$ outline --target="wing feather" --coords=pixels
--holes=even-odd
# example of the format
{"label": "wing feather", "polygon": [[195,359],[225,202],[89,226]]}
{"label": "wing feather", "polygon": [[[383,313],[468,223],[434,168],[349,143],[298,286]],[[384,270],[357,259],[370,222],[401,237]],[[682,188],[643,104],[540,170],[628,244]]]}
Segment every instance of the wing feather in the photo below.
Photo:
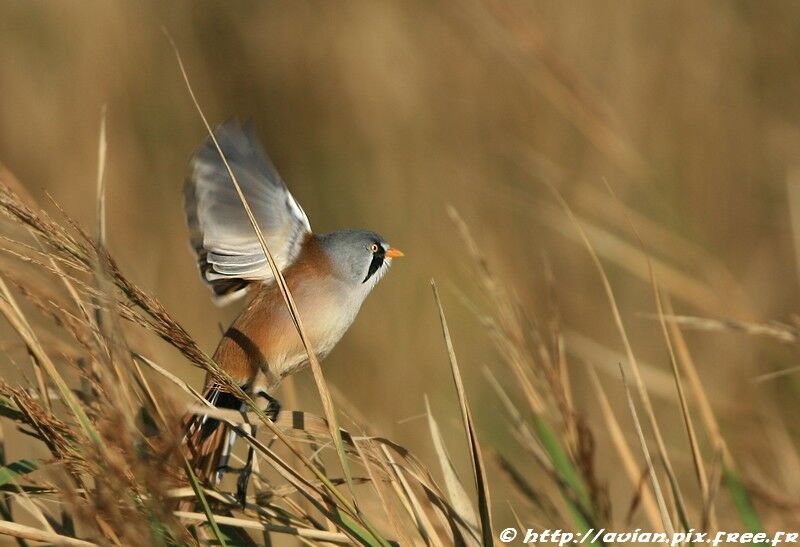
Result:
{"label": "wing feather", "polygon": [[[251,281],[270,282],[273,278],[262,249],[226,168],[212,140],[208,138],[195,153],[191,161],[191,174],[184,189],[184,204],[191,244],[196,254],[201,275],[219,301],[229,301],[243,294]],[[304,240],[311,231],[307,216],[290,192],[259,143],[250,124],[241,125],[232,119],[216,128],[215,135],[225,156],[235,175],[279,268],[283,270],[296,259]]]}

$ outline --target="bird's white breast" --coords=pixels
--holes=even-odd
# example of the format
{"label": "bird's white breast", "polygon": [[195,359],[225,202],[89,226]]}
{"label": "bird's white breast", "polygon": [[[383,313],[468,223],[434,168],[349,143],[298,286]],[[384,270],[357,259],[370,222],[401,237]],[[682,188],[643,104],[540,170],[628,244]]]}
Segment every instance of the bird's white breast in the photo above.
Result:
{"label": "bird's white breast", "polygon": [[[311,348],[320,360],[325,358],[332,350],[352,324],[364,299],[359,291],[354,291],[337,279],[331,278],[323,281],[317,279],[297,284],[292,293],[299,312],[299,316],[310,343]],[[267,345],[275,350],[265,355],[270,372],[279,378],[289,375],[308,364],[307,353],[285,306],[281,301],[281,309],[273,310],[273,317],[269,319],[268,336],[280,335],[285,343],[281,343],[273,338],[273,343]]]}

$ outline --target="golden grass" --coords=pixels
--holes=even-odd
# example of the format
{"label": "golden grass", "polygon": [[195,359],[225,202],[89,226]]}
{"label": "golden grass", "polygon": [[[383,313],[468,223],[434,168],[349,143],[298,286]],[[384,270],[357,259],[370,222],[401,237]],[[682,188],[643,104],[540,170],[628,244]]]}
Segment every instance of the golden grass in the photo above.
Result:
{"label": "golden grass", "polygon": [[[0,278],[0,310],[32,356],[33,369],[42,371],[33,385],[0,383],[2,413],[28,430],[48,448],[52,460],[31,462],[25,472],[8,479],[30,500],[60,499],[62,522],[55,528],[35,531],[42,537],[54,537],[70,529],[76,541],[127,544],[145,537],[157,544],[203,543],[212,539],[224,545],[253,542],[246,530],[291,535],[301,540],[382,545],[391,543],[492,544],[495,533],[491,523],[492,504],[487,468],[437,289],[433,287],[467,441],[476,496],[473,503],[453,465],[438,426],[428,407],[428,422],[446,485],[442,491],[426,466],[403,447],[376,435],[356,436],[337,428],[342,450],[333,449],[362,475],[332,476],[321,460],[331,442],[330,421],[299,411],[282,411],[274,424],[251,404],[248,414],[211,408],[193,387],[129,346],[119,317],[170,343],[187,359],[228,381],[164,307],[125,278],[103,247],[65,216],[63,225],[24,204],[9,187],[0,186],[0,208],[12,223],[23,225],[47,253],[19,241],[8,240],[8,250],[24,266],[60,280],[68,300],[17,275],[13,280],[19,293],[77,344],[72,354],[59,353],[53,358],[7,284]],[[759,530],[759,519],[705,402],[702,413],[719,449],[706,471],[677,367],[681,362],[695,398],[704,396],[668,303],[662,307],[655,278],[651,279],[664,335],[676,341],[673,371],[697,473],[700,496],[699,522],[694,520],[673,486],[671,510],[660,486],[659,472],[671,475],[664,445],[657,461],[650,454],[629,393],[629,402],[645,464],[637,464],[596,376],[591,376],[604,411],[607,432],[590,431],[575,409],[563,357],[563,340],[557,323],[525,333],[526,316],[481,255],[464,222],[451,207],[450,214],[477,266],[476,273],[497,314],[482,319],[528,403],[519,409],[494,376],[500,371],[487,373],[510,417],[508,425],[556,490],[526,485],[528,471],[501,454],[496,456],[521,493],[558,523],[584,531],[611,523],[607,494],[595,472],[593,436],[610,434],[649,519],[670,532],[698,525],[712,530],[720,480],[737,503],[743,524]],[[203,488],[180,460],[178,418],[181,410],[211,415],[238,428],[244,441],[256,450],[261,469],[256,480],[269,494],[257,493],[240,508],[229,492]],[[241,425],[265,419],[277,447],[253,436]],[[168,382],[195,402],[187,407],[154,386],[156,377]],[[199,512],[174,511],[174,499],[195,498]],[[34,533],[28,526],[0,528],[2,532],[22,539]],[[52,480],[28,479],[27,475],[43,466],[51,470]],[[63,373],[80,379],[80,387],[71,387]],[[647,402],[647,387],[639,380],[639,395]],[[639,483],[642,473],[650,475],[650,488]],[[357,486],[371,484],[372,497]],[[352,502],[339,490],[345,485]],[[614,311],[613,294],[604,277]],[[598,255],[592,254],[602,276]],[[656,432],[652,410],[647,413]],[[52,515],[41,522],[57,522]]]}
{"label": "golden grass", "polygon": [[[218,59],[184,52],[213,118],[229,114],[228,87],[262,107],[265,90],[289,104],[299,88],[294,74],[307,64],[331,100],[297,93],[309,117],[272,119],[288,149],[312,150],[308,134],[320,131],[332,151],[360,157],[341,173],[368,171],[368,177],[331,198],[328,164],[314,200],[348,204],[339,214],[377,210],[386,223],[406,228],[410,211],[433,214],[401,233],[415,244],[418,289],[434,270],[445,295],[463,254],[473,268],[456,290],[483,330],[470,336],[469,314],[431,298],[424,311],[397,298],[409,330],[388,341],[375,324],[360,332],[361,353],[342,343],[350,370],[369,369],[372,375],[338,392],[326,379],[308,346],[316,391],[298,402],[321,413],[285,409],[272,424],[256,407],[244,414],[209,408],[186,373],[193,366],[227,383],[226,376],[203,350],[209,337],[189,334],[212,321],[167,288],[186,279],[157,286],[158,300],[123,248],[157,233],[146,225],[115,239],[114,191],[129,176],[135,198],[163,182],[158,166],[179,164],[191,144],[169,149],[159,127],[157,149],[169,158],[148,162],[154,150],[122,139],[141,118],[121,119],[130,98],[113,97],[107,128],[104,109],[99,137],[63,115],[46,127],[81,135],[98,159],[88,207],[81,208],[53,182],[71,214],[92,213],[93,222],[75,222],[54,199],[43,210],[9,172],[1,168],[0,208],[7,220],[0,232],[0,308],[5,320],[0,342],[9,359],[0,386],[1,448],[24,435],[23,457],[8,462],[0,449],[0,533],[18,540],[84,545],[299,543],[437,545],[488,545],[505,525],[569,529],[781,529],[797,524],[796,425],[791,423],[798,331],[783,265],[782,219],[739,186],[727,186],[727,163],[744,170],[741,181],[771,176],[784,167],[775,148],[754,138],[732,143],[718,135],[769,135],[774,113],[756,107],[776,87],[749,84],[725,54],[735,41],[683,25],[681,48],[698,42],[718,57],[695,56],[697,74],[715,74],[725,90],[744,90],[752,96],[725,96],[744,110],[734,124],[710,100],[690,131],[659,119],[689,116],[669,96],[630,101],[602,79],[625,76],[624,66],[605,66],[608,51],[573,37],[591,28],[559,22],[560,8],[494,0],[464,0],[443,24],[431,11],[419,20],[404,8],[374,7],[355,13],[322,11],[319,20],[295,7],[315,32],[271,33],[269,59],[257,57],[266,9],[229,22],[243,41]],[[192,481],[179,455],[179,417],[186,411],[216,416],[234,426],[265,422],[257,438],[242,430],[243,445],[255,448],[258,468],[243,508],[236,503],[227,480],[216,490]],[[658,37],[638,43],[623,33],[645,91]],[[63,156],[40,168],[53,178],[74,183],[79,162]],[[780,183],[788,193],[792,243],[798,248],[796,172]],[[18,141],[37,152],[42,127],[17,121]],[[167,85],[159,75],[166,113],[186,98],[182,85]],[[386,422],[405,412],[416,414],[401,445],[386,437],[400,433]],[[161,45],[140,57],[142,66],[169,66]],[[738,13],[729,23],[739,37],[758,23]],[[421,381],[398,395],[395,367]],[[174,135],[197,121],[190,108],[174,117]],[[767,83],[775,54],[751,58]],[[302,52],[333,47],[324,63],[309,63]],[[654,7],[630,6],[607,11],[646,17]],[[9,88],[22,104],[28,82],[21,74]],[[712,9],[695,5],[677,18],[685,23]],[[608,194],[600,181],[609,171],[621,198]],[[48,95],[30,93],[47,118]],[[366,333],[398,353],[379,353]],[[178,499],[195,503],[194,511],[175,511]],[[753,224],[727,235],[740,216]],[[234,72],[240,65],[252,69],[244,83]],[[681,80],[701,100],[704,87]],[[340,144],[360,124],[351,148]],[[288,58],[275,80],[275,57]],[[740,351],[722,351],[721,335]],[[169,271],[189,258],[164,260]],[[674,58],[685,64],[686,52],[675,46]],[[529,257],[546,250],[543,267]],[[443,145],[439,124],[453,133]],[[151,92],[145,104],[162,104]],[[620,363],[632,385],[620,379]],[[443,106],[442,93],[456,98]]]}

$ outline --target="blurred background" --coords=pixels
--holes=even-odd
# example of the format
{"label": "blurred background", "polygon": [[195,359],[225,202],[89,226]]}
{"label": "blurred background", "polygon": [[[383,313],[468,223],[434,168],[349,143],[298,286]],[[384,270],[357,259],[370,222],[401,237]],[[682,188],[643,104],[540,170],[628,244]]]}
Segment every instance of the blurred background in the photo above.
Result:
{"label": "blurred background", "polygon": [[[509,2],[497,0],[374,2],[30,2],[2,0],[0,4],[0,160],[42,204],[48,193],[84,226],[92,229],[101,108],[108,106],[108,246],[128,277],[156,296],[210,353],[240,307],[215,308],[194,267],[183,219],[181,191],[190,153],[206,136],[161,26],[173,34],[202,107],[212,123],[252,118],[266,149],[319,233],[345,227],[373,228],[406,253],[367,301],[356,323],[324,364],[326,377],[352,415],[431,462],[436,461],[423,414],[426,393],[459,469],[469,484],[469,466],[459,411],[429,282],[434,277],[440,288],[483,450],[516,460],[534,485],[541,475],[511,433],[503,407],[481,371],[488,366],[517,402],[523,398],[480,318],[492,305],[482,294],[463,240],[446,211],[450,204],[461,214],[494,272],[535,324],[558,320],[576,409],[595,431],[596,469],[621,524],[636,492],[621,475],[585,365],[596,368],[626,437],[638,446],[616,364],[627,361],[600,277],[575,228],[547,185],[557,187],[579,218],[606,269],[681,482],[692,497],[697,488],[663,338],[643,253],[626,219],[632,218],[656,267],[657,280],[679,314],[763,324],[780,321],[787,332],[795,332],[800,238],[800,4],[793,2]],[[799,523],[798,401],[795,340],[745,333],[730,321],[714,331],[685,328],[687,343],[732,452],[769,529]],[[514,524],[510,503],[523,518],[536,519],[537,512],[490,459],[489,470],[498,527]],[[204,375],[166,345],[141,334],[137,348],[199,387]],[[309,371],[294,381],[298,408],[319,412],[318,397]],[[717,501],[721,527],[739,528],[724,492]],[[711,463],[715,450],[701,435],[701,451]]]}

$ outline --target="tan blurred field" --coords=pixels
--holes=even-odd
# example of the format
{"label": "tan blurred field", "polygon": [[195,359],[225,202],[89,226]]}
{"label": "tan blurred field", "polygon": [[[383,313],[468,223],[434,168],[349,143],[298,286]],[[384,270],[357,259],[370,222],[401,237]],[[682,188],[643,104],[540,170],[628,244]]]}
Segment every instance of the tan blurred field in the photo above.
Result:
{"label": "tan blurred field", "polygon": [[[559,504],[556,486],[524,447],[500,399],[481,370],[491,369],[527,421],[531,416],[524,393],[481,318],[495,312],[447,206],[459,211],[500,283],[524,311],[525,338],[536,330],[554,335],[543,345],[563,354],[571,402],[593,436],[596,489],[609,495],[611,529],[648,528],[635,488],[624,474],[586,365],[595,368],[646,484],[645,465],[617,365],[630,366],[600,275],[575,226],[548,186],[557,188],[579,219],[604,267],[640,367],[693,524],[699,525],[703,504],[644,255],[628,220],[635,225],[652,260],[657,282],[677,314],[723,321],[710,324],[692,320],[681,329],[727,446],[767,531],[800,527],[799,372],[762,377],[797,366],[800,225],[800,4],[794,2],[523,2],[492,0],[377,2],[29,2],[2,0],[0,4],[0,160],[49,211],[48,193],[87,230],[94,230],[98,136],[103,105],[107,107],[108,246],[124,274],[158,299],[208,353],[240,307],[215,308],[196,272],[183,219],[181,190],[190,154],[206,135],[202,122],[192,105],[162,25],[174,36],[203,109],[214,124],[233,116],[253,119],[264,146],[319,233],[354,226],[376,230],[406,253],[369,298],[353,327],[322,366],[347,424],[349,417],[411,449],[440,477],[425,415],[426,394],[468,493],[474,493],[469,454],[429,279],[439,286],[488,472],[496,531],[515,524],[515,512],[528,527],[572,527],[549,519],[499,466],[499,456],[509,459],[539,493]],[[163,342],[131,326],[129,343],[199,389],[204,373]],[[705,426],[698,400],[686,383],[689,406],[709,482],[717,489],[721,456]],[[713,502],[719,530],[745,529],[728,490],[721,486]],[[321,414],[319,398],[309,371],[296,376],[292,406]],[[4,327],[2,370],[12,377],[29,363],[13,332]],[[6,425],[7,461],[45,453]],[[571,438],[552,400],[546,397],[546,417],[558,434]],[[667,484],[642,407],[638,409],[662,484]],[[3,271],[16,260],[3,256]],[[766,333],[753,331],[780,322]]]}

